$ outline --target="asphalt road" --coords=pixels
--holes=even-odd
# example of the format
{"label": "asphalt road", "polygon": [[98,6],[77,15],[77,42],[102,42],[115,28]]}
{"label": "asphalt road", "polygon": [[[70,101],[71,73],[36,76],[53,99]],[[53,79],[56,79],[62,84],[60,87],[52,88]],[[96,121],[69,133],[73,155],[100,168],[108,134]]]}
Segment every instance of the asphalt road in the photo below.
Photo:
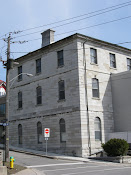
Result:
{"label": "asphalt road", "polygon": [[36,156],[20,153],[10,151],[10,156],[13,156],[16,160],[16,162],[14,163],[25,166],[29,168],[37,169],[38,170],[42,173],[42,172],[47,175],[131,175],[131,163],[130,165],[116,164],[111,163],[93,162],[89,162],[83,163],[85,162],[71,161],[62,160],[50,159]]}

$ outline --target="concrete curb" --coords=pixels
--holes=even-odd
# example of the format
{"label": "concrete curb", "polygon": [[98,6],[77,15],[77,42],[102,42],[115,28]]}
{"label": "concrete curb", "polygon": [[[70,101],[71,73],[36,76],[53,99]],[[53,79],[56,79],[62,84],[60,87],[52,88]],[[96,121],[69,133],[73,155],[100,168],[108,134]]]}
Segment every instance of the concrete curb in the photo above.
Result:
{"label": "concrete curb", "polygon": [[0,175],[7,175],[7,167],[5,166],[0,166]]}
{"label": "concrete curb", "polygon": [[19,152],[20,153],[24,153],[29,155],[33,155],[37,156],[42,157],[53,159],[57,159],[58,161],[58,159],[63,160],[78,161],[85,162],[90,162],[92,161],[87,158],[86,160],[86,158],[72,157],[69,156],[69,157],[62,155],[64,156],[52,156],[44,155],[32,152],[31,152],[20,150],[12,149],[11,147],[10,151]]}

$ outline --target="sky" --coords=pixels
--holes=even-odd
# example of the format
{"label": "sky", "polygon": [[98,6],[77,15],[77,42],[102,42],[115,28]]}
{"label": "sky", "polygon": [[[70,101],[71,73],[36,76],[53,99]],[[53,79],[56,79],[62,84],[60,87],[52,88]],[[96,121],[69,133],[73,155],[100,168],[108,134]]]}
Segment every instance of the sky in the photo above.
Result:
{"label": "sky", "polygon": [[[0,27],[0,56],[5,62],[7,58],[6,54],[7,44],[3,39],[8,37],[10,32],[12,32],[11,36],[14,43],[11,44],[11,58],[14,59],[40,48],[42,40],[41,37],[41,33],[49,28],[55,30],[55,42],[70,35],[75,33],[79,33],[96,38],[102,40],[123,46],[131,49],[131,37],[130,31],[131,27],[131,1],[127,0],[47,0],[5,0],[1,0],[0,19],[1,24]],[[3,67],[2,61],[0,62],[0,80],[6,81],[6,71]],[[19,41],[27,41],[24,43],[19,45]],[[118,44],[124,42],[130,42],[130,43]],[[22,31],[15,34],[13,33],[19,31]]]}

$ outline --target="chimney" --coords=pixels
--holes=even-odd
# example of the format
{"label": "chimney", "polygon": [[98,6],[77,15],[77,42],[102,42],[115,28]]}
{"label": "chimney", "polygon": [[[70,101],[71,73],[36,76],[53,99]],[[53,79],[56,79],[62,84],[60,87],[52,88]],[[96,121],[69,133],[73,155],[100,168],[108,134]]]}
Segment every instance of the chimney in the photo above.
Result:
{"label": "chimney", "polygon": [[41,32],[42,38],[42,46],[40,47],[44,47],[53,43],[54,41],[54,32],[56,32],[50,29],[47,30],[42,33]]}

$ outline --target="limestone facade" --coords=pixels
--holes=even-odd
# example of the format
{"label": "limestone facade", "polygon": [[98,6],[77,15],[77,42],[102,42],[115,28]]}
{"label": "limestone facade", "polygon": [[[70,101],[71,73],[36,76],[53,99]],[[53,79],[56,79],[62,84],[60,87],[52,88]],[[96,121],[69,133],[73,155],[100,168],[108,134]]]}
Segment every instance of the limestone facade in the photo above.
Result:
{"label": "limestone facade", "polygon": [[[113,106],[112,103],[112,89],[110,79],[110,74],[115,73],[122,72],[127,70],[127,58],[131,58],[131,54],[130,50],[116,45],[92,38],[79,34],[75,34],[62,40],[56,42],[26,55],[15,60],[19,62],[19,65],[15,66],[13,70],[10,70],[10,80],[18,75],[18,67],[22,65],[22,73],[29,73],[35,75],[32,77],[27,77],[26,75],[22,74],[22,81],[15,81],[10,90],[10,123],[9,127],[10,137],[10,145],[26,148],[36,149],[45,151],[44,128],[50,128],[50,137],[48,140],[48,151],[56,152],[85,157],[101,150],[101,143],[105,143],[108,133],[114,132]],[[93,77],[97,79],[99,83],[99,98],[92,97],[92,81]],[[94,122],[96,117],[100,119],[101,129],[101,140],[95,139],[95,126]],[[59,100],[59,91],[58,84],[62,79],[65,84],[65,100]],[[42,104],[37,105],[36,100],[36,88],[40,86],[42,89]],[[64,119],[65,123],[65,131],[64,141],[61,143],[60,124],[60,119]],[[91,63],[90,54],[91,48],[96,49],[97,55],[97,64]],[[58,68],[58,63],[57,52],[63,50],[64,65]],[[41,143],[38,143],[37,124],[40,121],[42,125],[42,132]],[[110,68],[110,53],[115,54],[116,62],[116,68]],[[36,75],[36,60],[41,59],[41,73]],[[19,144],[18,124],[22,124],[22,143]],[[22,108],[18,109],[18,93],[22,91]]]}

